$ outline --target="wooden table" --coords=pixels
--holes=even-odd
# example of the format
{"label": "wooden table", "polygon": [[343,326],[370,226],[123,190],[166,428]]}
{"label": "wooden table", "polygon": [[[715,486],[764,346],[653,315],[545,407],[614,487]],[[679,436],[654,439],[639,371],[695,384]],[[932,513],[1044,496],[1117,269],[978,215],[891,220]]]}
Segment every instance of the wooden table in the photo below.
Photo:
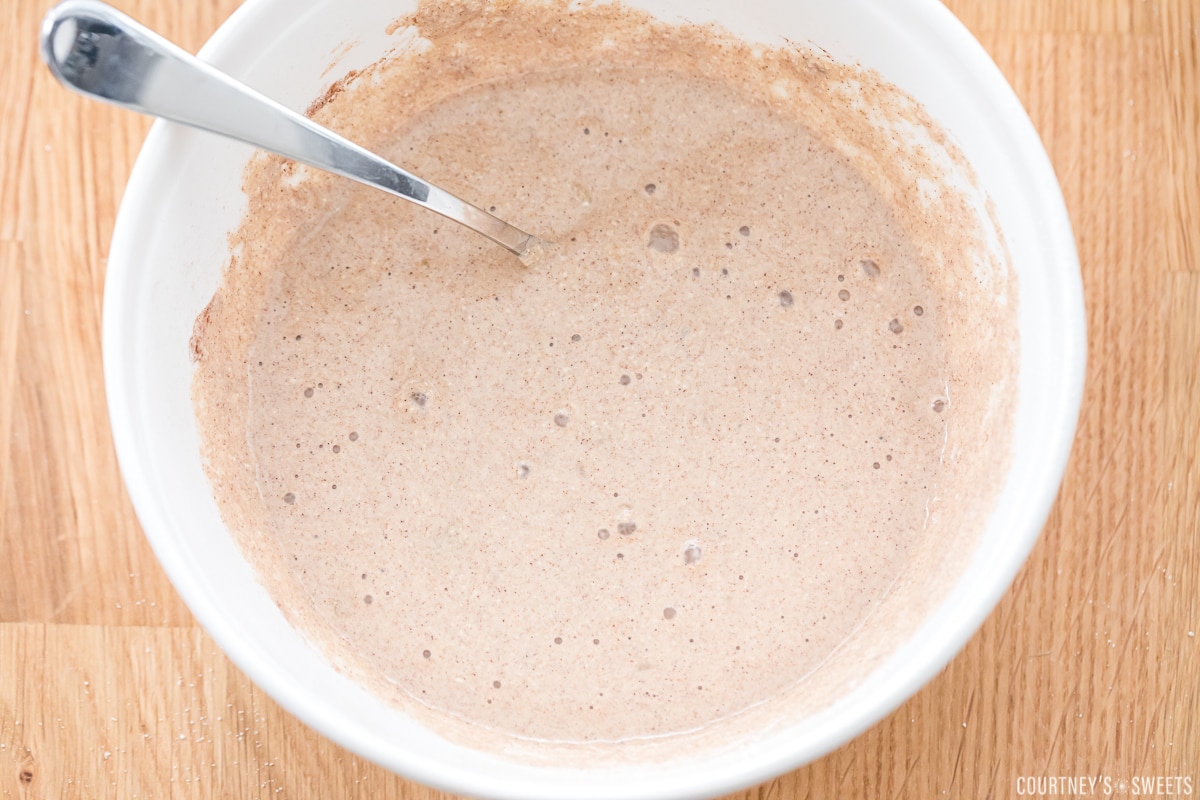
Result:
{"label": "wooden table", "polygon": [[[1081,430],[1058,502],[1031,558],[983,629],[941,675],[888,718],[844,749],[738,798],[1018,797],[1027,776],[1108,775],[1115,795],[1133,776],[1187,776],[1192,795],[1200,795],[1200,273],[1200,7],[1196,0],[955,0],[950,4],[996,59],[1029,110],[1056,167],[1075,226],[1087,294],[1090,352]],[[121,192],[149,122],[78,98],[58,88],[37,61],[34,36],[48,0],[8,0],[0,12],[4,66],[0,71],[0,642],[0,798],[429,798],[445,796],[395,777],[324,740],[284,712],[234,668],[190,616],[153,558],[122,487],[107,425],[99,336],[105,262]],[[233,9],[237,0],[127,0],[119,5],[194,51]]]}

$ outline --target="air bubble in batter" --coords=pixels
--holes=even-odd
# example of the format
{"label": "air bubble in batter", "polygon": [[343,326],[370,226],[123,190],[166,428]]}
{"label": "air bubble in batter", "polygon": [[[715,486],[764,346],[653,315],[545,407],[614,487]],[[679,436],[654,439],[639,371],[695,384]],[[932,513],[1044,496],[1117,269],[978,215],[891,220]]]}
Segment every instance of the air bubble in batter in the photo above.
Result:
{"label": "air bubble in batter", "polygon": [[677,231],[671,226],[664,223],[655,224],[650,230],[647,243],[650,249],[665,253],[673,253],[679,249],[679,236]]}

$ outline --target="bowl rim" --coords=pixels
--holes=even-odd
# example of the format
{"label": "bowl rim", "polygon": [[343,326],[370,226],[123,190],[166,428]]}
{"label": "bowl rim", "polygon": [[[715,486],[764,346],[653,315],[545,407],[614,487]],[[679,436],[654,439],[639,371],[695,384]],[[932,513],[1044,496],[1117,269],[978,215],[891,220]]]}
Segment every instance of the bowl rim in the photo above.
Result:
{"label": "bowl rim", "polygon": [[[1047,262],[1061,265],[1056,286],[1064,300],[1064,337],[1045,346],[1058,348],[1067,371],[1050,415],[1059,422],[1052,438],[1044,443],[1041,489],[1020,516],[1029,523],[1017,530],[983,583],[974,586],[974,602],[964,607],[938,609],[946,626],[938,647],[908,662],[886,687],[835,719],[818,746],[800,749],[783,744],[765,749],[716,780],[702,769],[685,782],[643,781],[638,786],[639,796],[658,798],[701,798],[734,791],[763,782],[831,752],[883,719],[941,671],[972,637],[1008,589],[1035,544],[1056,497],[1071,450],[1081,406],[1086,364],[1086,325],[1081,278],[1074,237],[1060,187],[1046,151],[1027,113],[995,63],[962,23],[937,0],[867,0],[893,14],[914,14],[963,63],[970,66],[972,80],[1004,111],[1005,135],[1014,143],[1043,216],[1039,231]],[[536,800],[566,797],[562,781],[540,784],[448,769],[444,763],[392,746],[350,724],[326,704],[317,703],[300,683],[275,671],[240,630],[230,626],[193,573],[183,553],[162,531],[169,526],[154,495],[137,438],[127,359],[119,344],[136,312],[125,286],[128,262],[136,253],[137,228],[154,202],[154,174],[165,153],[171,127],[157,120],[146,138],[131,173],[114,228],[105,283],[102,334],[105,381],[114,444],[125,485],[149,543],[173,585],[194,616],[232,662],[279,705],[325,737],[390,771],[439,789],[468,795]],[[296,14],[294,0],[247,0],[226,19],[198,53],[202,59],[219,61],[239,31],[286,8]],[[569,796],[578,800],[611,796],[613,788],[579,781],[571,786]],[[312,8],[322,0],[309,0]]]}

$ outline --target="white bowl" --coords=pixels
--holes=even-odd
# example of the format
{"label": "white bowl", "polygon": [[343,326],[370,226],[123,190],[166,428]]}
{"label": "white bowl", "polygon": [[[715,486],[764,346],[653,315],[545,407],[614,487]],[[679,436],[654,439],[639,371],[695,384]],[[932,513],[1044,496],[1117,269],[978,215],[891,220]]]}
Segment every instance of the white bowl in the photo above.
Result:
{"label": "white bowl", "polygon": [[[188,344],[194,318],[213,295],[228,255],[226,233],[236,227],[245,206],[239,182],[250,148],[161,122],[151,130],[131,177],[119,215],[108,266],[103,337],[106,383],[117,452],[130,495],[154,550],[184,601],[233,661],[285,708],[330,739],[396,772],[444,790],[484,797],[569,800],[612,797],[680,798],[718,795],[769,779],[823,755],[860,733],[908,698],[956,654],[996,604],[1032,548],[1054,500],[1074,436],[1084,377],[1085,327],[1081,280],[1070,225],[1052,167],[1020,103],[984,50],[937,0],[637,0],[631,3],[665,19],[715,20],[740,37],[770,43],[814,43],[839,60],[872,68],[917,99],[959,145],[991,200],[1018,276],[1020,359],[1012,463],[990,524],[946,594],[905,643],[834,704],[755,739],[673,761],[567,770],[519,763],[450,743],[373,697],[338,672],[288,623],[262,587],[222,523],[202,468],[190,392],[192,373]],[[384,32],[391,19],[412,10],[413,0],[249,0],[213,36],[201,56],[296,110],[305,108],[339,73],[374,62],[394,43]],[[325,74],[333,52],[344,52],[335,71]]]}

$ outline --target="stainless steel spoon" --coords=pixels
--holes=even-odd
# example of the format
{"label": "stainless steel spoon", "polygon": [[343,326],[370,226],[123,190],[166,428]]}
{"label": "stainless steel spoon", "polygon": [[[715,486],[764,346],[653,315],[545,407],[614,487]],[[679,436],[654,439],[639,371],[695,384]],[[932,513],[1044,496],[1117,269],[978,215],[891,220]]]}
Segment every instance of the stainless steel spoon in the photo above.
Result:
{"label": "stainless steel spoon", "polygon": [[473,229],[521,257],[536,239],[477,207],[430,184],[259,93],[191,55],[120,12],[97,0],[67,0],[48,12],[41,29],[41,55],[55,77],[67,87],[92,98],[229,137],[321,169],[345,176],[411,201]]}

